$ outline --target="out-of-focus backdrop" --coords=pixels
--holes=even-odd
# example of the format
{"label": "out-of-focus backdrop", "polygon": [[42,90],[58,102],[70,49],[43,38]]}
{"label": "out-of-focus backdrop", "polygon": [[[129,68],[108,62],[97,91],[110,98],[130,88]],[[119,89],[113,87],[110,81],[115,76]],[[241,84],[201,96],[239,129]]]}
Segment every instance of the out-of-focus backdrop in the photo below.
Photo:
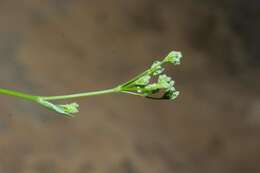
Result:
{"label": "out-of-focus backdrop", "polygon": [[181,65],[169,71],[176,81],[176,86],[182,93],[175,102],[149,100],[125,95],[110,95],[77,100],[81,106],[80,112],[75,118],[66,119],[35,104],[5,96],[0,96],[0,173],[7,173],[168,173],[255,173],[260,172],[260,84],[259,80],[260,70],[259,44],[260,36],[260,0],[197,0],[132,0],[128,1],[116,0],[0,0],[0,87],[15,89],[35,94],[44,95],[63,94],[111,87],[130,78],[142,71],[155,60],[166,55],[171,50],[182,51],[184,58]]}

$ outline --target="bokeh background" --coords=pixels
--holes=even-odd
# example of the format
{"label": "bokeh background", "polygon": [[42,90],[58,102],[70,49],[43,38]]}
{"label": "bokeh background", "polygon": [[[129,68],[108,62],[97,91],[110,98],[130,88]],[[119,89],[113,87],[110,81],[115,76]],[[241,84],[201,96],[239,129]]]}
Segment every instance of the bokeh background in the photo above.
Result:
{"label": "bokeh background", "polygon": [[171,50],[181,50],[184,56],[182,65],[170,70],[182,95],[174,102],[149,100],[125,95],[110,95],[76,100],[81,104],[81,111],[75,118],[69,119],[62,117],[35,104],[5,96],[0,97],[0,173],[7,173],[162,173],[242,173],[246,172],[255,173],[260,172],[260,84],[259,80],[260,70],[259,46],[260,34],[260,0],[254,0],[138,0],[16,0],[0,0],[0,77],[1,87],[14,89],[41,95],[53,95],[107,88],[124,81],[141,72],[155,60],[166,55]]}

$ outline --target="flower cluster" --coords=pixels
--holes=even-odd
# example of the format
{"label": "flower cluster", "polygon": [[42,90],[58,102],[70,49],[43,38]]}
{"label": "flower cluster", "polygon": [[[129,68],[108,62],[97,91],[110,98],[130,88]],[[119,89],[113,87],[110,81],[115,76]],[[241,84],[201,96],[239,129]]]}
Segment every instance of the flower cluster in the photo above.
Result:
{"label": "flower cluster", "polygon": [[[165,99],[172,100],[176,99],[180,92],[176,90],[174,86],[174,82],[171,77],[167,76],[164,72],[165,70],[163,66],[164,65],[168,63],[175,65],[179,65],[182,57],[182,55],[180,52],[172,51],[161,61],[157,61],[153,63],[151,67],[147,70],[139,75],[128,82],[121,86],[121,90],[126,93],[142,96],[153,99]],[[163,95],[160,97],[153,97],[152,95],[163,91]],[[154,83],[151,79],[155,79]]]}

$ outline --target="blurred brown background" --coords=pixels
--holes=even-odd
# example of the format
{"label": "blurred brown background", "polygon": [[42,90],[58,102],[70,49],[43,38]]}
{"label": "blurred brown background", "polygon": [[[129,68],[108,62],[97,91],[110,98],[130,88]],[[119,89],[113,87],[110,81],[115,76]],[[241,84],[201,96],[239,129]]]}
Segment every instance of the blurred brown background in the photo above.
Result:
{"label": "blurred brown background", "polygon": [[0,87],[15,89],[41,95],[63,94],[111,87],[130,78],[140,72],[155,60],[166,55],[171,50],[182,51],[184,58],[181,66],[174,68],[170,72],[176,81],[176,86],[183,94],[174,102],[160,102],[122,95],[110,95],[77,100],[81,106],[81,112],[73,119],[66,119],[35,104],[2,95],[0,101],[1,114],[0,119],[0,173],[148,173],[255,173],[260,172],[260,85],[259,81],[260,67],[259,51],[260,29],[260,0],[197,0],[131,0],[127,1],[117,0],[0,0]]}

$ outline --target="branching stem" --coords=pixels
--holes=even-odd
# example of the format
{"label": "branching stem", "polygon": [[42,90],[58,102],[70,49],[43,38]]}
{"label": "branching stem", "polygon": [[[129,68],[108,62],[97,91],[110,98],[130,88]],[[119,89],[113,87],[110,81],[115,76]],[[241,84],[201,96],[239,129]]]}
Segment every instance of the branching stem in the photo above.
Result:
{"label": "branching stem", "polygon": [[[151,99],[164,100],[162,99],[173,100],[179,95],[179,92],[175,89],[174,85],[174,81],[168,76],[164,72],[164,67],[161,67],[168,63],[175,65],[180,64],[180,60],[182,56],[180,52],[172,51],[161,61],[156,61],[147,69],[143,72],[133,78],[122,84],[116,87],[109,89],[87,92],[66,95],[50,96],[41,96],[33,95],[13,90],[8,89],[0,88],[0,94],[2,94],[16,97],[35,102],[49,109],[64,115],[67,116],[72,116],[73,114],[78,112],[79,105],[77,103],[63,104],[56,104],[51,101],[70,99],[85,97],[102,95],[106,94],[119,93],[131,94],[132,95],[139,96]],[[160,98],[152,97],[155,94],[160,92],[161,90],[163,94]],[[157,81],[150,80],[156,76]]]}

